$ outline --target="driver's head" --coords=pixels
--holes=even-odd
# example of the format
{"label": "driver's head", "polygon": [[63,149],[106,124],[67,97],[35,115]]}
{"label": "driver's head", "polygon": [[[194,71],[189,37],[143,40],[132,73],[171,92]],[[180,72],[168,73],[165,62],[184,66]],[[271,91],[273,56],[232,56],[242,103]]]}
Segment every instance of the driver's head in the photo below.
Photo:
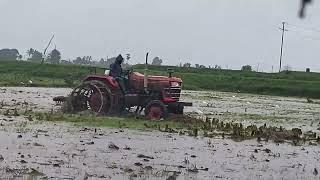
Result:
{"label": "driver's head", "polygon": [[124,59],[121,54],[117,56],[116,59],[116,63],[121,64],[123,63]]}

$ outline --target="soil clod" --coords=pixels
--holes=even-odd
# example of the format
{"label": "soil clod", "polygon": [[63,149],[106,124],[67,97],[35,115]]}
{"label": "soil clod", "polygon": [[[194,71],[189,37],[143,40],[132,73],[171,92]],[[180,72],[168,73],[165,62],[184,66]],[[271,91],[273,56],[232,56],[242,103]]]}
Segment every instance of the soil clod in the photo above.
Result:
{"label": "soil clod", "polygon": [[142,166],[142,163],[138,162],[134,163],[135,166]]}
{"label": "soil clod", "polygon": [[20,163],[25,164],[28,162],[24,160],[20,160]]}
{"label": "soil clod", "polygon": [[120,148],[118,146],[111,142],[108,147],[111,149],[115,150],[119,150]]}
{"label": "soil clod", "polygon": [[151,159],[155,159],[153,157],[141,154],[138,154],[137,156],[138,158]]}

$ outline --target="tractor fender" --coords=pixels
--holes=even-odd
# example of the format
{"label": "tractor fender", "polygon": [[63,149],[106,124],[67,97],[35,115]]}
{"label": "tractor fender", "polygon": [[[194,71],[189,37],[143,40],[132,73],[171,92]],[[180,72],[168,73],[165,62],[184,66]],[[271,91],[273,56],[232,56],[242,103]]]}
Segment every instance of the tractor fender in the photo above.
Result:
{"label": "tractor fender", "polygon": [[117,81],[112,77],[110,77],[106,78],[106,79],[112,87],[117,88],[119,88],[119,85]]}
{"label": "tractor fender", "polygon": [[99,81],[104,83],[110,88],[114,89],[118,89],[120,88],[118,83],[113,77],[109,76],[102,76],[104,77],[98,76],[91,76],[86,78],[85,77],[84,82],[89,81]]}

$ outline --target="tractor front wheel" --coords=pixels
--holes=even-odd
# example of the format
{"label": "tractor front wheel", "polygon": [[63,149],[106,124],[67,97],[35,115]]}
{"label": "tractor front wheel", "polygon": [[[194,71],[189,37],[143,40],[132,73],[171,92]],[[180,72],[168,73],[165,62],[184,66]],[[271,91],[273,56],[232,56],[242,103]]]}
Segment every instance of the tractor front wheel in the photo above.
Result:
{"label": "tractor front wheel", "polygon": [[168,117],[168,111],[166,106],[160,101],[155,100],[150,102],[149,102],[145,108],[145,115],[147,119],[152,120],[157,120],[164,119]]}

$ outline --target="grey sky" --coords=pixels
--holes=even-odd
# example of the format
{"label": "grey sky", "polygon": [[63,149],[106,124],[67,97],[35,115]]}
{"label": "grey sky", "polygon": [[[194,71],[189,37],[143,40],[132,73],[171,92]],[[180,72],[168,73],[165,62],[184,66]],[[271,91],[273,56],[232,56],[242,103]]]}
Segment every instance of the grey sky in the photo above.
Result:
{"label": "grey sky", "polygon": [[[320,6],[319,1],[315,1],[307,10],[307,19],[301,20],[297,16],[300,0],[89,0],[0,0],[0,48],[17,48],[21,54],[25,54],[26,50],[31,47],[42,51],[53,32],[56,36],[50,49],[56,45],[66,59],[73,59],[77,56],[91,55],[98,60],[102,57],[113,56],[119,53],[131,53],[133,62],[143,62],[144,54],[149,50],[152,57],[159,56],[164,59],[166,64],[178,65],[180,61],[210,65],[216,64],[238,70],[243,64],[249,64],[255,67],[260,63],[260,68],[268,72],[274,64],[274,69],[278,69],[279,52],[281,33],[279,29],[282,21],[289,22],[288,29],[293,31],[287,32],[285,38],[284,60],[283,65],[290,64],[294,69],[303,70],[307,67],[320,72],[320,53],[318,49],[320,44]],[[311,31],[293,26],[291,25],[314,28],[318,28],[319,32]]]}

